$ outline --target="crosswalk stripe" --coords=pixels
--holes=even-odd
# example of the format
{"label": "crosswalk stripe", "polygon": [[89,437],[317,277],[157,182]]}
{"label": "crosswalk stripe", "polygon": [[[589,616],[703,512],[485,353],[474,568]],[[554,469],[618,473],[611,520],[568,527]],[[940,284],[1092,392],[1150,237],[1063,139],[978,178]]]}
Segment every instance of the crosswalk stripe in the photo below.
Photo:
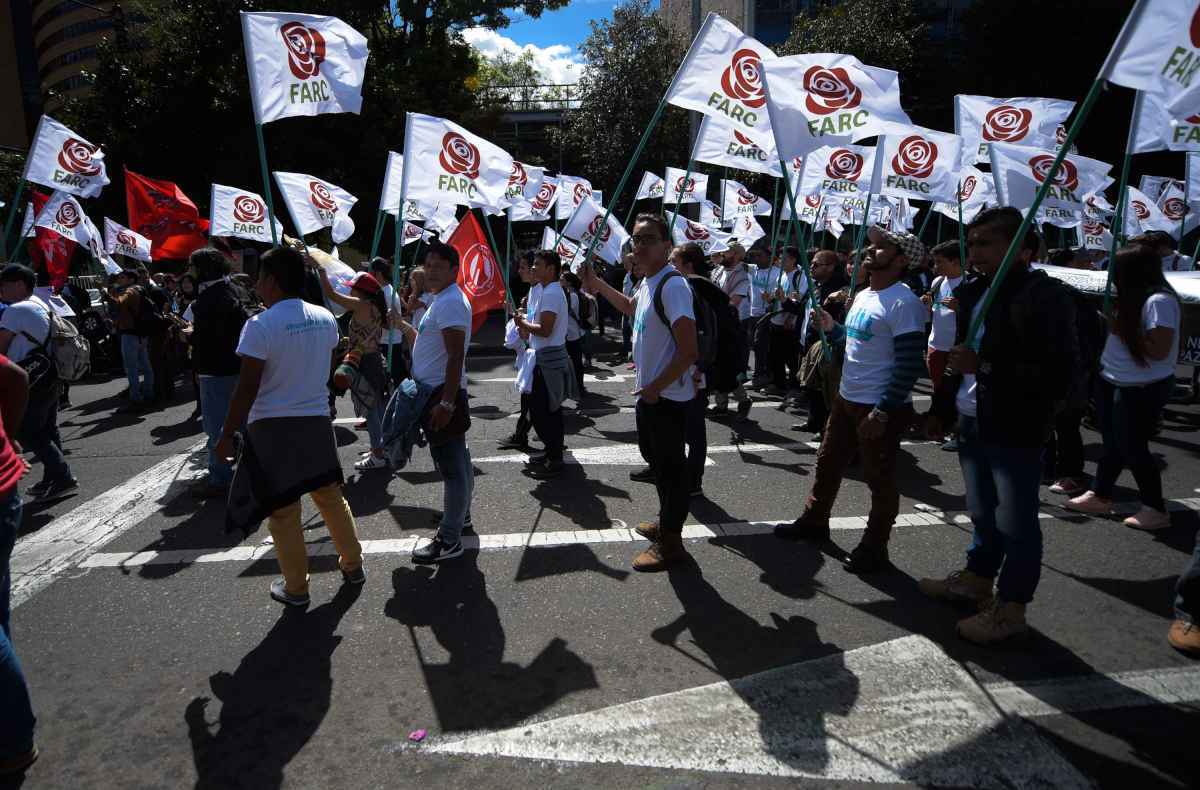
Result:
{"label": "crosswalk stripe", "polygon": [[[638,445],[629,443],[567,450],[564,456],[564,463],[582,465],[645,465]],[[707,448],[708,455],[716,455],[740,453],[761,453],[819,449],[820,442],[809,441],[805,442],[786,442],[774,444],[756,443],[745,443],[711,446]],[[474,464],[495,463],[527,463],[531,457],[528,453],[511,453],[473,458]],[[902,446],[934,444],[927,441],[901,441]],[[708,458],[705,465],[714,465],[713,460]]]}

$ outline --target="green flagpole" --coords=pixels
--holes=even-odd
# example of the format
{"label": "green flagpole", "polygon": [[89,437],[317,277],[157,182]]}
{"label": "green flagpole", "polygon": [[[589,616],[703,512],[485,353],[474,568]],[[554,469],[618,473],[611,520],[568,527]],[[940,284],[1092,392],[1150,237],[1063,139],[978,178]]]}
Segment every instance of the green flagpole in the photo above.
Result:
{"label": "green flagpole", "polygon": [[775,183],[774,194],[772,204],[772,220],[771,243],[771,255],[774,256],[778,239],[779,216],[781,212],[778,204],[779,194],[779,180],[777,179]]}
{"label": "green flagpole", "polygon": [[265,145],[261,123],[256,123],[255,127],[259,153],[264,192],[264,198],[266,202],[273,246],[278,248],[279,244],[278,234],[275,225],[275,217],[265,149]]}
{"label": "green flagpole", "polygon": [[725,184],[727,180],[728,170],[727,166],[722,168],[722,178],[720,186],[721,196],[720,206],[721,214],[719,218],[719,225],[722,230],[725,226],[725,218],[724,214],[725,208]]}
{"label": "green flagpole", "polygon": [[374,234],[369,258],[376,257],[378,250],[382,229],[386,220],[387,213],[380,209],[377,213],[377,220],[375,224]]}
{"label": "green flagpole", "polygon": [[[498,247],[495,241],[493,233],[491,229],[489,219],[485,211],[481,209],[480,212],[483,217],[483,223],[488,240],[493,252],[493,257],[495,257]],[[510,309],[513,309],[513,303],[511,297],[507,276],[507,262],[503,268],[505,275],[505,295],[506,301]]]}
{"label": "green flagpole", "polygon": [[1180,232],[1178,248],[1182,251],[1186,232],[1186,224],[1187,216],[1190,212],[1190,157],[1185,151],[1184,192],[1184,204],[1183,213],[1180,220]]}
{"label": "green flagpole", "polygon": [[936,230],[936,235],[935,244],[940,243],[942,239],[942,225],[943,215],[938,211],[938,218]]}
{"label": "green flagpole", "polygon": [[859,271],[862,256],[861,251],[870,224],[869,215],[873,194],[869,192],[868,197],[865,204],[863,222],[858,232],[854,252],[855,257],[847,300],[847,315],[852,304],[857,288],[857,275]]}
{"label": "green flagpole", "polygon": [[[677,190],[677,200],[673,214],[678,217],[681,206],[683,193],[690,178],[694,164],[694,160],[689,157],[688,165],[684,177]],[[666,194],[664,188],[664,201]],[[723,223],[723,216],[720,221]]]}
{"label": "green flagpole", "polygon": [[0,257],[8,257],[8,242],[18,209],[22,202],[21,197],[27,182],[23,175],[18,183],[16,191],[13,198],[5,225],[3,243],[0,247]]}
{"label": "green flagpole", "polygon": [[918,238],[923,240],[923,236],[930,219],[934,213],[940,213],[933,210],[933,202],[931,201],[927,211],[926,217],[924,219],[917,234]]}
{"label": "green flagpole", "polygon": [[[786,178],[787,170],[786,162],[781,154],[780,159],[781,170],[785,174],[784,183],[785,191],[791,215],[791,227],[796,228],[799,223],[799,216],[796,206],[794,193],[791,188],[790,179]],[[822,345],[823,353],[826,362],[831,360],[832,354],[824,331],[819,321],[817,321],[817,328]],[[805,253],[802,249],[800,259],[801,266],[807,280],[812,283],[811,269]],[[809,288],[809,295],[810,309],[815,310],[820,308],[814,289]]]}
{"label": "green flagpole", "polygon": [[1107,264],[1106,281],[1103,300],[1103,312],[1108,316],[1111,305],[1111,291],[1115,257],[1123,235],[1129,175],[1132,155],[1131,151],[1136,137],[1138,117],[1143,103],[1143,93],[1137,90],[1130,124],[1126,150],[1123,160],[1118,190],[1118,202],[1115,208],[1111,230],[1112,240],[1109,258]]}
{"label": "green flagpole", "polygon": [[628,231],[629,227],[629,223],[633,216],[636,208],[637,199],[632,201],[628,212],[622,226]]}

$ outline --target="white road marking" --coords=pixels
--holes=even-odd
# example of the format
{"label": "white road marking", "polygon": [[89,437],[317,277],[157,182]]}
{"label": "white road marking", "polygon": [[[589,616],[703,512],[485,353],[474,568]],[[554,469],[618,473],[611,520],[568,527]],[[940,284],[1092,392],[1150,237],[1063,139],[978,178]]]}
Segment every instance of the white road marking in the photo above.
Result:
{"label": "white road marking", "polygon": [[[606,383],[621,383],[627,381],[633,381],[636,377],[632,374],[612,374],[604,376],[598,376],[585,373],[584,382],[601,384]],[[511,384],[516,382],[516,377],[476,378],[472,377],[469,383],[507,383]]]}
{"label": "white road marking", "polygon": [[[730,680],[505,730],[428,743],[421,748],[435,753],[626,765],[732,773],[945,786],[1087,788],[1090,782],[1032,727],[1010,717],[963,668],[926,637],[910,636]],[[1200,668],[1193,668],[1183,686],[1183,695],[1200,700]],[[1158,699],[1147,696],[1144,704],[1156,704]]]}
{"label": "white road marking", "polygon": [[14,548],[10,563],[12,578],[12,607],[18,606],[61,575],[82,562],[97,549],[161,509],[164,504],[180,494],[188,483],[203,475],[204,469],[189,469],[189,460],[206,445],[202,440],[184,452],[170,456],[147,470],[55,519],[46,526],[19,540]]}
{"label": "white road marking", "polygon": [[[621,406],[615,411],[610,408],[575,408],[574,413],[590,416],[606,416],[618,414],[634,414],[636,409],[632,406]],[[751,409],[766,408],[771,408],[779,410],[782,401],[778,399],[772,400],[753,400]],[[931,400],[930,396],[913,396],[913,402],[921,402]],[[734,416],[736,411],[736,402],[730,406],[728,416]],[[518,419],[520,412],[507,415],[506,419]],[[721,416],[708,413],[707,416],[711,419]]]}
{"label": "white road marking", "polygon": [[[564,463],[583,465],[631,465],[640,466],[645,464],[637,444],[614,444],[566,451]],[[711,446],[707,448],[708,455],[721,454],[760,453],[819,449],[820,442],[810,441],[806,442],[787,442],[774,444],[750,443]],[[510,453],[500,455],[486,456],[472,459],[473,463],[526,463],[530,457],[528,453]],[[902,446],[932,444],[926,441],[901,441]],[[714,465],[712,458],[706,458],[706,465]]]}
{"label": "white road marking", "polygon": [[[250,562],[274,558],[273,547],[268,543],[229,548],[95,553],[78,563],[83,568],[131,567],[162,564],[179,565],[219,562]],[[590,530],[567,530],[476,535],[462,537],[464,547],[469,550],[489,551],[597,543],[624,543],[643,539],[630,529],[624,527]],[[793,517],[777,520],[704,524],[694,523],[684,525],[683,538],[693,540],[703,540],[727,537],[771,536],[776,525],[790,523]],[[964,512],[944,512],[921,502],[914,505],[917,512],[898,515],[895,527],[952,525],[970,526],[970,517]],[[403,538],[361,541],[363,553],[368,555],[409,554],[429,538],[411,535]],[[866,516],[831,517],[830,528],[837,531],[866,529]],[[315,557],[334,554],[334,548],[327,539],[322,538],[307,544],[308,556]],[[1168,502],[1171,511],[1200,511],[1200,498]],[[1069,512],[1048,505],[1038,515],[1043,521],[1061,518]]]}

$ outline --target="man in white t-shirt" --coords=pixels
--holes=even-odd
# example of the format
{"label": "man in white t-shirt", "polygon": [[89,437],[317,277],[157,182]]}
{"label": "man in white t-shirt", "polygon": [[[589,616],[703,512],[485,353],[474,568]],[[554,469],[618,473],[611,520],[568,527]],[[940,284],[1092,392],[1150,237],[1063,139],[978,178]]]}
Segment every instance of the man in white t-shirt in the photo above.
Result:
{"label": "man in white t-shirt", "polygon": [[[346,584],[359,585],[366,581],[354,517],[342,493],[343,477],[327,401],[328,361],[338,341],[338,325],[329,310],[302,300],[306,263],[302,253],[291,247],[278,247],[262,255],[256,290],[268,309],[246,320],[236,351],[241,360],[238,380],[215,454],[229,463],[235,458],[234,436],[246,424],[246,445],[236,471],[229,502],[231,522],[249,490],[269,516],[268,523],[283,576],[269,585],[271,598],[288,606],[305,607],[309,604],[307,551],[301,526],[301,493],[308,493],[322,515],[339,556],[339,566]],[[254,463],[248,463],[246,453],[252,452]]]}
{"label": "man in white t-shirt", "polygon": [[[61,385],[52,362],[53,352],[51,348],[49,371],[40,384],[31,383],[28,405],[19,430],[12,435],[43,464],[43,480],[26,491],[33,501],[47,503],[76,494],[79,486],[64,458],[57,420]],[[0,299],[9,305],[0,316],[0,352],[15,363],[28,368],[26,357],[47,342],[51,332],[50,306],[34,294],[36,281],[34,272],[28,267],[13,263],[0,270]]]}
{"label": "man in white t-shirt", "polygon": [[667,223],[661,215],[645,213],[637,216],[632,233],[633,253],[643,278],[632,299],[603,282],[588,265],[583,270],[585,288],[605,297],[618,311],[633,317],[633,352],[636,365],[636,418],[640,446],[650,454],[659,501],[658,521],[639,524],[637,532],[652,541],[651,546],[633,559],[633,568],[640,571],[661,571],[678,564],[687,558],[680,533],[687,515],[690,492],[685,449],[689,404],[697,396],[691,368],[698,356],[693,295],[685,277],[667,263],[672,246]]}
{"label": "man in white t-shirt", "polygon": [[871,244],[862,263],[870,284],[855,294],[844,325],[836,324],[824,309],[814,315],[833,343],[845,345],[845,358],[839,392],[835,397],[818,455],[813,485],[802,515],[793,524],[777,527],[775,533],[782,538],[826,541],[829,537],[829,519],[845,470],[857,450],[861,456],[863,474],[871,492],[871,506],[865,534],[845,565],[852,573],[870,573],[889,569],[887,546],[893,524],[900,508],[895,478],[895,463],[901,437],[912,415],[911,390],[923,370],[925,310],[919,299],[901,280],[909,264],[924,259],[925,247],[915,235],[873,227],[869,231]]}

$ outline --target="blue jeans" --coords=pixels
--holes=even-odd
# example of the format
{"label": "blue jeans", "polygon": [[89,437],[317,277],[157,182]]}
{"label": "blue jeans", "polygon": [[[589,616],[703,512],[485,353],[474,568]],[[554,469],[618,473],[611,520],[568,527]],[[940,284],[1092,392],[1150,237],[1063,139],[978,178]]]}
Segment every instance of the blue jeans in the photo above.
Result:
{"label": "blue jeans", "polygon": [[[139,403],[152,400],[154,396],[154,376],[149,355],[149,339],[132,334],[120,334],[122,358],[129,388],[129,396],[132,402]],[[139,387],[139,374],[141,373],[142,381]]]}
{"label": "blue jeans", "polygon": [[18,659],[12,646],[10,620],[10,572],[9,563],[21,517],[22,503],[20,495],[15,488],[0,500],[0,760],[9,759],[28,752],[32,748],[35,723],[28,688]]}
{"label": "blue jeans", "polygon": [[980,577],[995,578],[998,573],[997,594],[1002,601],[1025,604],[1031,601],[1039,580],[1043,546],[1041,526],[1038,515],[1042,447],[1014,448],[981,443],[978,434],[978,424],[976,418],[961,416],[959,424],[959,459],[965,482],[968,511],[974,527],[973,539],[967,554],[967,569]]}
{"label": "blue jeans", "polygon": [[1198,531],[1191,561],[1179,578],[1176,589],[1175,610],[1177,618],[1193,623],[1200,623],[1200,533]]}
{"label": "blue jeans", "polygon": [[438,531],[438,538],[443,544],[452,545],[460,540],[464,524],[471,521],[470,508],[473,491],[473,465],[464,435],[437,446],[430,445],[431,455],[444,480],[443,516]]}
{"label": "blue jeans", "polygon": [[365,421],[371,449],[374,450],[383,447],[383,420],[385,409],[387,404],[382,397],[378,397],[374,406],[361,416]]}
{"label": "blue jeans", "polygon": [[208,475],[210,484],[226,487],[232,482],[233,474],[232,465],[220,459],[215,452],[215,447],[220,439],[234,390],[239,376],[205,376],[198,376],[202,421],[202,427],[208,437]]}
{"label": "blue jeans", "polygon": [[43,482],[65,482],[73,479],[73,474],[63,455],[61,438],[57,424],[60,386],[57,382],[49,392],[31,398],[24,416],[19,437],[24,448],[32,452],[37,460],[43,464]]}

